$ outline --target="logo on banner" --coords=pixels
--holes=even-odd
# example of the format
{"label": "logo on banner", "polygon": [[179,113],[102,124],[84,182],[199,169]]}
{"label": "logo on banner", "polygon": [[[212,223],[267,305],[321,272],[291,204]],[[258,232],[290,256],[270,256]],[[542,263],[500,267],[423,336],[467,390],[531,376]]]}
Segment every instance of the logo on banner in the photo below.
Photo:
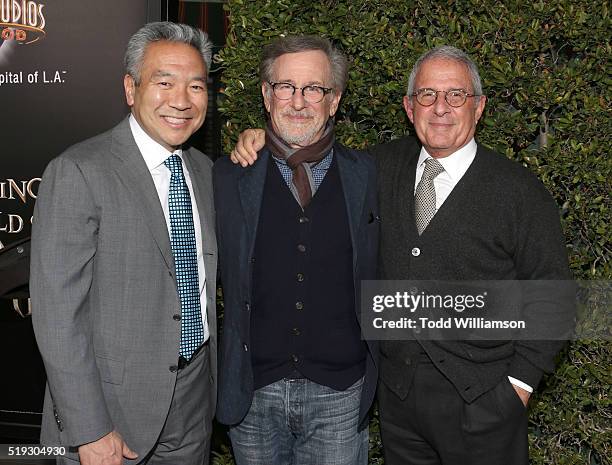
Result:
{"label": "logo on banner", "polygon": [[9,43],[28,44],[36,42],[45,36],[45,29],[46,22],[43,12],[44,4],[29,0],[0,0],[0,58],[3,50]]}

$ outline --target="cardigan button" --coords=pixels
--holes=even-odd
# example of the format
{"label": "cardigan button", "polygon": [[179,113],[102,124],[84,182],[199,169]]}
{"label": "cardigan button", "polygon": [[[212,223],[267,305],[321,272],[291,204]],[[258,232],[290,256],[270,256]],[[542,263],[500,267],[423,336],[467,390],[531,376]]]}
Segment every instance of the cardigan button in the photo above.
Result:
{"label": "cardigan button", "polygon": [[302,217],[299,217],[299,223],[302,224],[307,223],[309,222],[309,218],[304,216],[300,216]]}
{"label": "cardigan button", "polygon": [[295,363],[297,363],[299,361],[299,357],[295,354],[292,354],[291,356],[291,360]]}
{"label": "cardigan button", "polygon": [[304,274],[302,273],[297,273],[297,276],[296,277],[298,282],[303,282],[305,278]]}
{"label": "cardigan button", "polygon": [[299,301],[295,303],[295,307],[297,310],[301,310],[305,307],[304,306],[303,302]]}
{"label": "cardigan button", "polygon": [[293,335],[298,336],[301,334],[300,330],[297,328],[293,328],[292,331]]}
{"label": "cardigan button", "polygon": [[421,252],[419,248],[418,247],[414,247],[411,251],[411,252],[414,257],[418,257],[419,256]]}
{"label": "cardigan button", "polygon": [[298,244],[297,248],[299,252],[303,252],[302,253],[306,251],[306,246],[302,244]]}

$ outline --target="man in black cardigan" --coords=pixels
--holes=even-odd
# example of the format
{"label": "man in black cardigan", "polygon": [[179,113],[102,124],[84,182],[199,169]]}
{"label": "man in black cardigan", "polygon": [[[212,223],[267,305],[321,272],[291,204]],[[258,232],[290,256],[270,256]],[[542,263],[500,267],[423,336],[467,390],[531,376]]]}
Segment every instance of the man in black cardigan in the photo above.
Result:
{"label": "man in black cardigan", "polygon": [[[420,141],[408,136],[370,149],[377,160],[381,222],[380,278],[387,280],[437,280],[460,281],[510,280],[567,280],[570,275],[556,204],[539,180],[521,165],[476,144],[473,134],[486,102],[477,68],[467,55],[454,47],[442,46],[427,52],[417,60],[411,74],[404,106]],[[421,339],[417,341],[386,341],[381,343],[379,398],[380,420],[386,465],[528,465],[527,420],[526,406],[543,373],[553,371],[555,356],[563,344],[559,341],[441,341]],[[553,323],[560,327],[571,325],[572,317],[561,297],[547,294],[545,302],[541,297],[523,302],[522,317],[537,327]],[[249,163],[249,140],[241,140],[232,156],[244,163]]]}
{"label": "man in black cardigan", "polygon": [[[431,50],[419,58],[412,71],[404,106],[422,144],[420,152],[411,137],[370,148],[377,160],[381,217],[380,278],[390,280],[564,280],[570,277],[557,206],[540,181],[524,167],[475,143],[473,134],[486,104],[477,67],[464,53],[453,47],[444,46]],[[381,343],[379,398],[381,428],[386,465],[413,464],[458,464],[517,465],[528,464],[526,405],[530,396],[543,374],[554,369],[554,358],[564,342],[558,341],[389,341]],[[521,316],[537,327],[552,323],[571,325],[572,314],[564,310],[568,302],[532,302],[524,300]],[[443,170],[432,180],[435,191],[435,211],[423,229],[418,217],[419,187],[428,164],[438,162]]]}

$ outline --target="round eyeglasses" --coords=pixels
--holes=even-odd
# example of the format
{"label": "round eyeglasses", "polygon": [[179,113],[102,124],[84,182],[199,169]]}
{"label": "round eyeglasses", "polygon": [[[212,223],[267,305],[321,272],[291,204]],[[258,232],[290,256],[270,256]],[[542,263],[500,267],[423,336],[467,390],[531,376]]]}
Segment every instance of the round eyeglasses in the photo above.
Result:
{"label": "round eyeglasses", "polygon": [[267,82],[272,88],[274,95],[280,100],[288,100],[292,98],[296,90],[300,90],[305,101],[312,104],[321,102],[326,95],[332,91],[332,88],[327,88],[316,85],[309,85],[302,87],[297,87],[292,84],[283,82]]}
{"label": "round eyeglasses", "polygon": [[438,93],[445,93],[445,101],[452,107],[460,107],[464,105],[468,97],[482,96],[479,94],[471,94],[462,89],[452,89],[447,91],[424,88],[425,89],[420,89],[410,95],[414,96],[419,104],[426,107],[433,105],[437,101]]}

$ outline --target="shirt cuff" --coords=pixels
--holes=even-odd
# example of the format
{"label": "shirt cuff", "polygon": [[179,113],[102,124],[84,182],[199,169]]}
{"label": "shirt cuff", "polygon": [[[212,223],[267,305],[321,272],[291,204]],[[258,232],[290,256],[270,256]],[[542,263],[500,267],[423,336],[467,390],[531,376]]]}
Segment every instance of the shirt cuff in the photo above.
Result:
{"label": "shirt cuff", "polygon": [[515,378],[508,376],[508,380],[514,385],[521,388],[526,391],[530,393],[533,393],[533,388],[527,384]]}

